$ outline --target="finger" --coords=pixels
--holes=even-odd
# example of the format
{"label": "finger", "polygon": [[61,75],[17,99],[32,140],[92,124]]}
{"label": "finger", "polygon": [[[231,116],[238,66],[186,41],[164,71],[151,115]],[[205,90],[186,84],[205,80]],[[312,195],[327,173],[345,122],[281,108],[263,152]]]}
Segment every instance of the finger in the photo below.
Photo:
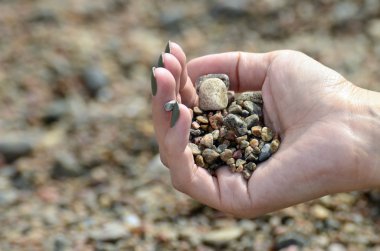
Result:
{"label": "finger", "polygon": [[188,73],[193,82],[202,75],[214,73],[223,73],[228,75],[230,80],[230,88],[235,91],[239,92],[249,90],[261,90],[263,84],[267,76],[267,72],[273,60],[280,51],[276,51],[272,52],[260,54],[258,53],[232,52],[208,55],[191,60],[188,64]]}
{"label": "finger", "polygon": [[179,62],[175,56],[169,53],[163,53],[163,57],[162,55],[164,67],[172,74],[175,80],[175,92],[177,97],[178,97],[180,81],[182,70],[181,64]]}
{"label": "finger", "polygon": [[173,185],[176,189],[189,195],[199,201],[212,207],[220,209],[219,190],[217,179],[209,174],[205,169],[198,167],[194,164],[193,156],[189,147],[187,147],[188,141],[189,131],[191,120],[191,115],[187,107],[181,104],[179,106],[180,116],[175,126],[169,129],[166,136],[164,145],[165,151],[165,159],[167,160]]}
{"label": "finger", "polygon": [[174,78],[172,74],[167,69],[163,68],[154,68],[153,71],[153,80],[155,79],[157,87],[157,91],[156,95],[152,97],[152,111],[153,121],[155,132],[159,146],[161,147],[164,138],[167,132],[170,127],[170,123],[171,113],[164,110],[164,105],[168,102],[175,99],[175,89],[176,83]]}
{"label": "finger", "polygon": [[221,203],[226,211],[235,215],[236,215],[238,211],[239,216],[249,216],[252,214],[250,198],[249,193],[247,186],[247,182],[240,173],[234,173],[229,170],[228,167],[221,167],[216,170],[216,175],[218,180],[220,192],[220,197]]}
{"label": "finger", "polygon": [[186,60],[186,56],[184,52],[180,46],[176,43],[172,42],[169,42],[170,52],[170,53],[176,57],[180,64],[182,70],[179,85],[177,90],[181,97],[183,103],[189,107],[192,107],[197,104],[195,104],[196,98],[195,99],[196,93],[193,83],[189,77],[188,79],[188,74]]}

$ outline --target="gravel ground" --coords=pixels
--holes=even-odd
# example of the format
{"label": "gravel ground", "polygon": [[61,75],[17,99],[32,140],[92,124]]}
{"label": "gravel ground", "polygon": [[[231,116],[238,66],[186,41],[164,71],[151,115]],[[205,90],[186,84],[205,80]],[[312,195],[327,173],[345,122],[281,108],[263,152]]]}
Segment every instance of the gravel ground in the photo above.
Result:
{"label": "gravel ground", "polygon": [[344,1],[281,1],[277,0],[253,1],[196,1],[66,0],[0,0],[0,244],[0,250],[200,250],[327,250],[332,251],[355,250],[380,250],[380,191],[358,192],[333,195],[282,210],[253,220],[237,219],[206,207],[175,191],[171,186],[167,171],[159,161],[150,114],[150,70],[169,39],[180,43],[191,58],[204,54],[235,50],[258,52],[287,48],[301,50],[334,69],[359,86],[380,91],[380,2],[376,0]]}

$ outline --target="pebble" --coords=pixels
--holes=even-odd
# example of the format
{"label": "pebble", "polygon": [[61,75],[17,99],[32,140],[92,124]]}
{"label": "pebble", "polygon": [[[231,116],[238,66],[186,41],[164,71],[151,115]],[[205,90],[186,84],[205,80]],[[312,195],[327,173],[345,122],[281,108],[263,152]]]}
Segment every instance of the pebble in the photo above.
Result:
{"label": "pebble", "polygon": [[235,98],[237,102],[242,102],[242,103],[247,100],[251,101],[258,104],[262,104],[263,102],[261,92],[243,92]]}
{"label": "pebble", "polygon": [[265,144],[262,148],[260,153],[259,156],[258,160],[261,162],[267,160],[271,155],[270,148],[270,144],[266,143],[268,144]]}
{"label": "pebble", "polygon": [[253,152],[253,148],[251,146],[247,146],[245,149],[244,155],[246,159],[250,154],[254,153]]}
{"label": "pebble", "polygon": [[252,114],[254,115],[251,115],[245,118],[244,120],[247,125],[247,128],[253,128],[251,127],[256,126],[260,124],[259,120],[259,116],[256,114]]}
{"label": "pebble", "polygon": [[221,153],[227,149],[228,148],[228,144],[220,144],[217,148],[217,152]]}
{"label": "pebble", "polygon": [[241,150],[236,150],[233,154],[233,158],[235,159],[239,159],[242,158],[243,155]]}
{"label": "pebble", "polygon": [[47,125],[49,125],[58,121],[67,114],[68,114],[68,106],[65,100],[58,100],[53,102],[47,107],[47,108],[41,119],[42,119],[43,123]]}
{"label": "pebble", "polygon": [[201,135],[202,134],[201,130],[197,129],[190,129],[190,135],[195,136],[193,137],[197,137]]}
{"label": "pebble", "polygon": [[198,145],[197,145],[193,143],[188,143],[188,147],[189,146],[191,150],[193,155],[199,155],[201,154],[201,150],[199,149]]}
{"label": "pebble", "polygon": [[32,143],[28,140],[24,140],[20,138],[19,140],[6,140],[0,141],[0,155],[4,158],[7,163],[11,163],[20,158],[28,155],[32,153],[33,147]]}
{"label": "pebble", "polygon": [[257,167],[255,163],[253,162],[248,162],[245,166],[246,169],[252,172],[256,170]]}
{"label": "pebble", "polygon": [[212,132],[213,140],[217,140],[219,138],[220,132],[219,130],[215,130],[213,131]]}
{"label": "pebble", "polygon": [[226,164],[230,166],[230,165],[235,164],[235,159],[233,158],[229,158],[226,162]]}
{"label": "pebble", "polygon": [[242,112],[242,108],[241,106],[236,104],[236,102],[232,102],[232,103],[228,108],[228,112],[234,114],[240,115]]}
{"label": "pebble", "polygon": [[198,124],[196,121],[193,121],[191,125],[192,128],[196,130],[200,128],[199,122]]}
{"label": "pebble", "polygon": [[259,141],[256,139],[252,139],[249,143],[252,148],[254,148],[258,146],[259,145]]}
{"label": "pebble", "polygon": [[193,112],[198,115],[203,114],[203,112],[199,107],[195,106],[193,109]]}
{"label": "pebble", "polygon": [[244,140],[239,143],[241,144],[239,144],[241,149],[244,149],[249,146],[249,142],[245,140]]}
{"label": "pebble", "polygon": [[86,87],[90,94],[91,95],[96,97],[108,84],[108,80],[103,71],[99,66],[95,65],[91,65],[84,69],[83,74],[83,80]]}
{"label": "pebble", "polygon": [[324,220],[328,218],[330,215],[330,210],[329,210],[321,205],[317,204],[313,206],[310,211],[311,215],[320,220]]}
{"label": "pebble", "polygon": [[261,133],[262,127],[260,126],[255,126],[251,128],[251,131],[253,135],[260,138],[261,137]]}
{"label": "pebble", "polygon": [[261,131],[261,137],[264,141],[268,142],[272,140],[273,138],[273,131],[271,129],[267,127],[263,127]]}
{"label": "pebble", "polygon": [[233,154],[232,150],[228,149],[226,149],[220,154],[220,158],[224,161],[227,162],[228,159],[232,158]]}
{"label": "pebble", "polygon": [[246,169],[245,168],[242,172],[244,178],[248,180],[251,176],[253,174],[251,172]]}
{"label": "pebble", "polygon": [[207,118],[208,117],[202,116],[197,116],[196,118],[197,122],[199,122],[201,124],[208,124],[209,122]]}
{"label": "pebble", "polygon": [[211,133],[209,133],[204,136],[202,138],[200,142],[200,144],[208,148],[212,148],[213,144],[213,134]]}
{"label": "pebble", "polygon": [[241,136],[246,134],[247,132],[247,126],[245,122],[236,115],[232,114],[228,114],[224,119],[223,121],[225,126],[226,126],[230,129],[234,130],[235,132],[236,133]]}
{"label": "pebble", "polygon": [[214,130],[219,129],[220,129],[223,123],[223,115],[222,117],[221,113],[216,113],[216,114],[209,117],[209,121],[210,125]]}
{"label": "pebble", "polygon": [[202,241],[207,244],[217,246],[225,244],[237,239],[243,234],[243,230],[239,227],[232,226],[230,227],[226,227],[221,229],[213,230],[210,231],[205,233],[202,237]]}
{"label": "pebble", "polygon": [[76,177],[82,175],[84,172],[84,170],[75,157],[72,153],[64,151],[61,151],[55,158],[55,163],[51,171],[51,177],[56,179],[68,177]]}
{"label": "pebble", "polygon": [[204,160],[202,155],[197,155],[195,158],[195,163],[197,166],[204,167],[205,165]]}
{"label": "pebble", "polygon": [[215,160],[219,157],[219,152],[218,154],[215,150],[209,149],[208,148],[206,149],[202,152],[202,156],[203,156],[205,162],[209,164],[213,164]]}
{"label": "pebble", "polygon": [[130,235],[126,228],[125,228],[123,224],[116,222],[109,222],[111,223],[106,223],[103,227],[94,230],[90,232],[90,238],[96,241],[116,241],[123,238],[127,238]]}
{"label": "pebble", "polygon": [[278,148],[279,148],[280,142],[278,139],[274,139],[271,143],[270,147],[271,153],[272,154],[276,152],[277,152]]}
{"label": "pebble", "polygon": [[227,107],[228,103],[227,88],[225,84],[221,79],[217,78],[208,78],[200,82],[198,87],[197,85],[197,90],[199,97],[199,106],[202,110],[206,111],[215,110],[221,110]]}

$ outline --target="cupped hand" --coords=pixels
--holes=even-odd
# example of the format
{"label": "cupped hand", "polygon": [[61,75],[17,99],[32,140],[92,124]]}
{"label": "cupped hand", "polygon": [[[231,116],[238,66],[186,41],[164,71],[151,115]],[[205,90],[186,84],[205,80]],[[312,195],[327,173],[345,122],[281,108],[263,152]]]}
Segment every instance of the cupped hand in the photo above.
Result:
{"label": "cupped hand", "polygon": [[[368,187],[371,173],[362,171],[358,161],[359,152],[355,143],[352,128],[352,103],[351,98],[356,88],[339,74],[302,53],[294,51],[277,51],[260,54],[255,53],[233,52],[209,55],[194,59],[187,63],[185,54],[178,44],[171,42],[167,53],[163,53],[158,67],[153,69],[152,82],[157,88],[152,98],[152,114],[162,162],[169,168],[173,185],[176,189],[187,194],[195,199],[216,209],[242,217],[254,217],[328,194],[366,188]],[[210,73],[226,73],[230,79],[230,88],[237,92],[257,90],[261,90],[263,94],[265,123],[279,134],[282,142],[278,151],[268,160],[260,164],[247,182],[239,173],[233,173],[226,167],[220,167],[212,177],[205,169],[195,166],[191,150],[187,146],[191,121],[191,114],[188,108],[197,105],[198,98],[193,85],[198,77]],[[179,101],[179,120],[171,122],[171,112],[164,111],[164,103],[174,99]]]}

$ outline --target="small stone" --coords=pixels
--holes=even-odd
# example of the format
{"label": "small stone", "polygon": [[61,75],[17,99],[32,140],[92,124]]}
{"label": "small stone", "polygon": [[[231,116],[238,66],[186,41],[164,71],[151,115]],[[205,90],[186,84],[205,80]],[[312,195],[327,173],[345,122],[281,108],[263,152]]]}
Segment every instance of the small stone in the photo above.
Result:
{"label": "small stone", "polygon": [[13,162],[19,158],[26,156],[32,153],[33,147],[32,143],[27,140],[19,139],[21,140],[4,140],[0,141],[0,156],[2,156],[5,160],[5,161],[9,163]]}
{"label": "small stone", "polygon": [[253,147],[253,154],[257,155],[260,154],[261,150],[260,150],[259,146],[255,146],[257,147]]}
{"label": "small stone", "polygon": [[200,126],[198,122],[194,121],[193,121],[191,125],[192,128],[196,130],[200,128]]}
{"label": "small stone", "polygon": [[259,145],[259,141],[256,139],[252,139],[249,143],[252,148],[254,148],[258,146]]}
{"label": "small stone", "polygon": [[199,149],[198,145],[197,145],[193,143],[188,143],[188,147],[189,146],[191,150],[193,155],[199,155],[201,154],[201,150]]}
{"label": "small stone", "polygon": [[223,121],[226,126],[230,129],[235,131],[237,134],[241,136],[246,134],[247,132],[247,126],[245,122],[236,115],[232,114],[228,114],[224,119]]}
{"label": "small stone", "polygon": [[217,148],[217,152],[222,153],[224,151],[228,148],[228,145],[226,144],[220,144]]}
{"label": "small stone", "polygon": [[249,100],[243,102],[243,106],[248,112],[252,114],[253,112],[253,104],[255,104],[251,101],[247,101]]}
{"label": "small stone", "polygon": [[228,105],[230,105],[233,101],[234,103],[235,95],[234,91],[229,91],[227,92],[228,100]]}
{"label": "small stone", "polygon": [[244,178],[247,180],[251,177],[252,173],[246,169],[245,168],[242,172]]}
{"label": "small stone", "polygon": [[198,115],[203,114],[203,112],[199,107],[195,106],[193,109],[193,112]]}
{"label": "small stone", "polygon": [[261,137],[261,133],[262,127],[260,126],[255,126],[251,128],[251,131],[253,135],[257,137]]}
{"label": "small stone", "polygon": [[242,151],[240,150],[235,150],[237,151],[233,152],[233,157],[234,159],[238,159],[242,158]]}
{"label": "small stone", "polygon": [[343,244],[339,243],[331,243],[333,244],[329,245],[327,251],[347,251],[347,249]]}
{"label": "small stone", "polygon": [[242,111],[242,116],[245,117],[249,116],[251,113],[248,111],[244,109]]}
{"label": "small stone", "polygon": [[249,142],[245,140],[244,140],[239,143],[241,144],[239,144],[241,149],[243,149],[249,146]]}
{"label": "small stone", "polygon": [[317,204],[313,206],[310,211],[312,215],[316,218],[321,220],[325,220],[325,219],[329,218],[330,214],[330,210],[329,210],[321,205]]}
{"label": "small stone", "polygon": [[129,236],[129,233],[122,223],[111,222],[110,223],[106,223],[103,227],[99,229],[93,230],[90,234],[91,239],[98,241],[114,241],[125,238]]}
{"label": "small stone", "polygon": [[212,148],[213,144],[213,135],[210,133],[209,133],[204,136],[202,138],[200,142],[200,144],[208,148]]}
{"label": "small stone", "polygon": [[247,128],[253,128],[251,127],[256,126],[260,124],[259,120],[259,116],[256,114],[252,114],[254,115],[251,115],[245,118],[244,120],[247,125]]}
{"label": "small stone", "polygon": [[235,159],[233,158],[229,158],[226,162],[227,165],[232,166],[230,165],[235,164]]}
{"label": "small stone", "polygon": [[202,130],[196,129],[190,129],[190,135],[196,137],[200,136],[202,132],[200,131]]}
{"label": "small stone", "polygon": [[246,161],[257,161],[258,159],[258,157],[251,153],[252,154],[250,154],[245,157]]}
{"label": "small stone", "polygon": [[253,148],[251,146],[247,146],[245,149],[245,151],[244,155],[246,158],[251,154],[253,153]]}
{"label": "small stone", "polygon": [[195,164],[200,167],[204,167],[205,165],[204,160],[202,156],[203,155],[197,155],[195,158]]}
{"label": "small stone", "polygon": [[202,116],[197,116],[196,118],[197,122],[201,123],[202,124],[208,124],[209,122],[207,118],[208,117]]}
{"label": "small stone", "polygon": [[79,163],[73,154],[69,153],[71,152],[61,151],[56,157],[55,163],[53,168],[52,169],[51,174],[52,178],[56,179],[68,177],[76,177],[81,175],[85,172],[83,168]]}
{"label": "small stone", "polygon": [[259,156],[258,160],[261,162],[266,160],[271,156],[270,149],[270,144],[266,143],[268,144],[265,144],[262,148],[260,153]]}
{"label": "small stone", "polygon": [[197,86],[197,91],[199,98],[199,106],[202,110],[206,111],[215,110],[221,110],[227,107],[228,103],[227,88],[225,83],[221,79],[217,78],[208,78],[204,80],[199,82],[199,86]]}
{"label": "small stone", "polygon": [[257,167],[255,163],[251,162],[248,162],[244,167],[248,170],[252,172],[256,170]]}
{"label": "small stone", "polygon": [[241,159],[237,159],[235,163],[237,167],[238,166],[239,168],[239,166],[243,166],[246,162],[245,160]]}
{"label": "small stone", "polygon": [[228,159],[232,158],[233,154],[233,152],[229,149],[224,150],[220,155],[220,157],[223,161],[227,162]]}
{"label": "small stone", "polygon": [[235,98],[237,102],[242,101],[240,102],[248,101],[246,100],[251,101],[257,104],[261,104],[263,103],[262,96],[261,92],[244,92],[239,95],[239,96]]}
{"label": "small stone", "polygon": [[230,166],[229,164],[229,170],[232,172],[236,172],[236,168],[237,169],[235,164],[231,164]]}
{"label": "small stone", "polygon": [[218,154],[215,150],[209,149],[205,149],[202,154],[203,157],[205,162],[209,164],[213,164],[215,160],[219,157],[219,152]]}
{"label": "small stone", "polygon": [[267,127],[263,127],[261,131],[261,137],[264,141],[268,142],[272,140],[273,136],[273,131],[269,128]]}
{"label": "small stone", "polygon": [[201,126],[200,124],[200,129],[204,131],[205,132],[207,132],[209,127],[207,124],[202,124]]}
{"label": "small stone", "polygon": [[216,114],[209,117],[209,122],[211,127],[216,130],[216,129],[220,129],[223,124],[223,116],[219,112],[217,113]]}
{"label": "small stone", "polygon": [[244,169],[243,165],[239,165],[235,164],[236,166],[235,172],[241,173]]}
{"label": "small stone", "polygon": [[247,135],[243,135],[245,136],[237,137],[236,139],[236,143],[240,144],[243,140],[247,140]]}
{"label": "small stone", "polygon": [[279,148],[280,142],[278,139],[274,139],[271,143],[270,148],[271,153],[273,154],[273,153],[277,152],[278,148]]}
{"label": "small stone", "polygon": [[236,102],[233,102],[228,108],[228,112],[234,114],[240,115],[242,112],[242,108],[241,106],[236,104]]}
{"label": "small stone", "polygon": [[85,86],[91,95],[97,97],[99,94],[108,84],[108,81],[106,76],[101,68],[95,65],[93,65],[88,67],[83,71],[83,75],[82,75]]}
{"label": "small stone", "polygon": [[220,132],[219,130],[213,130],[215,131],[211,131],[213,132],[211,133],[213,137],[213,140],[217,140],[219,138]]}

